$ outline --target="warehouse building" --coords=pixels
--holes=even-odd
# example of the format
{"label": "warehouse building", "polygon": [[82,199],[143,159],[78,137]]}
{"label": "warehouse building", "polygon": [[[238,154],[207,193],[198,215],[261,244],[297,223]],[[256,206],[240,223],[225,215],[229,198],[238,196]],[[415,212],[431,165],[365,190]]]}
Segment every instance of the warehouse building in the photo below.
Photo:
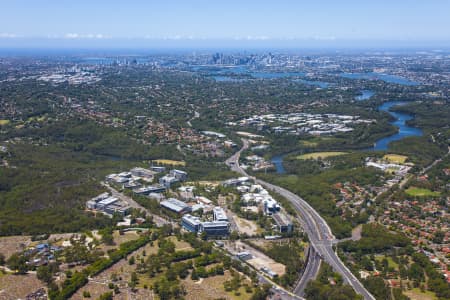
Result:
{"label": "warehouse building", "polygon": [[174,198],[170,198],[168,199],[160,202],[160,204],[162,207],[174,212],[178,214],[182,214],[187,213],[191,211],[191,207],[189,206],[185,203],[181,201]]}

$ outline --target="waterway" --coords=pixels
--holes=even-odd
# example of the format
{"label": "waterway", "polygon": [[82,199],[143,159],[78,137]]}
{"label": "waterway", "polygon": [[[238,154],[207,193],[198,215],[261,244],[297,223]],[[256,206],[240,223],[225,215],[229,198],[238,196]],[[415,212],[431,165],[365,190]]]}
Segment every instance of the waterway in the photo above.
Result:
{"label": "waterway", "polygon": [[357,96],[356,95],[355,100],[360,101],[368,100],[369,99],[376,94],[374,93],[376,92],[369,90],[362,90],[361,93],[362,94]]}
{"label": "waterway", "polygon": [[392,135],[381,139],[375,142],[374,146],[367,150],[384,151],[388,149],[388,144],[391,142],[400,140],[406,137],[413,136],[422,136],[423,134],[422,129],[418,128],[407,125],[406,122],[414,118],[414,116],[410,114],[390,111],[393,106],[403,105],[407,102],[394,101],[390,101],[384,103],[378,107],[379,110],[387,112],[392,115],[396,119],[390,123],[398,128],[398,132]]}
{"label": "waterway", "polygon": [[273,157],[272,157],[271,161],[274,165],[276,169],[276,173],[281,174],[285,174],[286,172],[286,171],[283,165],[283,161],[286,154],[279,154],[281,155],[277,155]]}
{"label": "waterway", "polygon": [[[413,127],[406,124],[406,122],[414,118],[414,116],[410,114],[398,112],[394,112],[390,110],[393,106],[403,105],[407,102],[395,101],[389,101],[384,103],[378,107],[379,110],[387,112],[392,115],[396,119],[390,123],[398,128],[398,132],[394,134],[387,137],[382,138],[375,142],[373,147],[364,150],[373,151],[384,151],[388,150],[388,146],[390,142],[397,141],[402,139],[406,137],[415,136],[423,136],[423,131],[419,128]],[[271,162],[275,165],[276,173],[285,175],[286,171],[283,165],[284,157],[288,154],[280,154],[272,157]]]}

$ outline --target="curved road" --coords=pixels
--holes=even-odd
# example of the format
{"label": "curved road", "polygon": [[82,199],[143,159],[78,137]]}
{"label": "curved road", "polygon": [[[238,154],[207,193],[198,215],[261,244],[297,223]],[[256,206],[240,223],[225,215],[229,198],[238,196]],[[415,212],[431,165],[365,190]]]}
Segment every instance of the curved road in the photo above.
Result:
{"label": "curved road", "polygon": [[[308,281],[316,277],[318,269],[320,266],[320,260],[322,259],[332,266],[333,269],[340,274],[343,278],[355,291],[363,296],[365,300],[376,300],[364,287],[361,283],[350,271],[343,263],[334,251],[332,246],[335,239],[327,223],[305,200],[293,193],[283,188],[253,177],[252,178],[258,183],[279,194],[291,202],[294,208],[300,216],[300,221],[309,238],[312,247],[308,259],[307,265],[302,277],[294,290],[296,294],[303,295],[303,291]],[[248,141],[243,139],[243,147],[225,162],[234,171],[246,176],[251,177],[239,166],[239,158],[242,151],[248,148]]]}

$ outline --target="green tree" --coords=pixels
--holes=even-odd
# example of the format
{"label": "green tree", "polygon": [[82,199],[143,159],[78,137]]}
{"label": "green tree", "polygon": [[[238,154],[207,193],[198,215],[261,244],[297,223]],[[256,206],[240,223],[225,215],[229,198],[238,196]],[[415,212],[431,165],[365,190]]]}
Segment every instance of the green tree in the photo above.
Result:
{"label": "green tree", "polygon": [[28,270],[28,268],[26,264],[26,258],[22,255],[17,254],[19,253],[14,253],[14,254],[10,256],[10,258],[6,261],[6,265],[12,270],[16,271],[19,274],[25,274]]}
{"label": "green tree", "polygon": [[53,278],[52,273],[49,266],[41,266],[37,268],[37,278],[42,281],[48,284],[52,281]]}

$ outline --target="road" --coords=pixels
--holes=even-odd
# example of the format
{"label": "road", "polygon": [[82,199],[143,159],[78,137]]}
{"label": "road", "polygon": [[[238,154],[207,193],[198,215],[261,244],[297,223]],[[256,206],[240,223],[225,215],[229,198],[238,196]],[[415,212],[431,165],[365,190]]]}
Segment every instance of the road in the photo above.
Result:
{"label": "road", "polygon": [[309,281],[316,278],[322,261],[320,257],[313,247],[309,247],[308,252],[308,258],[305,262],[306,264],[303,272],[293,291],[297,295],[304,296],[304,291]]}
{"label": "road", "polygon": [[429,170],[437,164],[441,162],[446,156],[450,155],[450,147],[448,147],[448,152],[441,158],[437,159],[434,161],[428,166],[422,169],[423,170],[419,173],[422,175],[429,171]]}
{"label": "road", "polygon": [[248,148],[248,141],[243,139],[243,147],[229,158],[225,163],[234,171],[251,178],[257,183],[264,186],[268,189],[279,194],[291,202],[294,208],[300,216],[300,221],[304,230],[308,236],[315,253],[311,252],[308,259],[306,268],[294,291],[300,295],[302,295],[307,282],[316,277],[320,263],[320,258],[325,261],[337,272],[343,277],[344,281],[350,285],[357,293],[362,295],[367,300],[376,300],[364,287],[361,283],[350,271],[343,263],[333,249],[333,242],[335,238],[332,233],[330,228],[324,219],[303,199],[297,195],[283,188],[248,175],[239,165],[239,160],[241,152]]}
{"label": "road", "polygon": [[[270,290],[272,294],[269,299],[274,300],[306,300],[306,299],[291,292],[285,289],[267,277],[261,270],[255,269],[252,265],[245,261],[238,259],[235,254],[239,252],[228,245],[225,245],[225,247],[219,249],[226,253],[230,256],[232,260],[235,260],[244,263],[252,269],[257,273],[258,281],[261,285],[266,284],[272,285],[271,286]],[[259,250],[253,249],[254,252]]]}

